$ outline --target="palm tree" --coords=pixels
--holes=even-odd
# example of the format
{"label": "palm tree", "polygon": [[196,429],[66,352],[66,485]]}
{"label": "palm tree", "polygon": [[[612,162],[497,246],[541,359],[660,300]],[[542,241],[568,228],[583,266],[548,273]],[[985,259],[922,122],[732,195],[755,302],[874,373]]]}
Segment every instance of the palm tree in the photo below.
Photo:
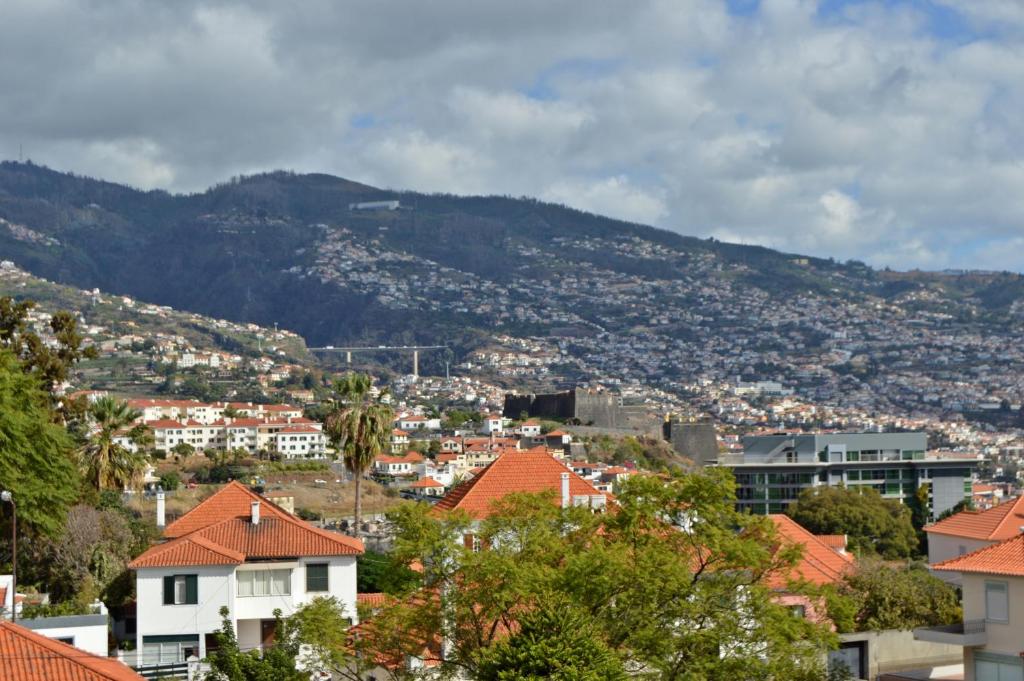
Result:
{"label": "palm tree", "polygon": [[345,466],[353,475],[355,482],[355,500],[354,509],[355,537],[360,535],[362,510],[361,487],[363,477],[372,464],[375,458],[389,451],[394,415],[390,407],[381,401],[384,394],[376,397],[371,393],[372,377],[361,374],[349,374],[335,383],[337,398],[324,423],[325,431],[332,445],[342,456]]}
{"label": "palm tree", "polygon": [[141,483],[147,462],[147,456],[140,451],[133,451],[114,440],[119,437],[125,436],[138,447],[145,446],[151,439],[148,428],[141,423],[135,423],[141,416],[140,412],[130,408],[127,402],[104,396],[88,406],[88,417],[94,424],[91,434],[85,444],[78,451],[80,466],[85,477],[97,490],[136,487]]}

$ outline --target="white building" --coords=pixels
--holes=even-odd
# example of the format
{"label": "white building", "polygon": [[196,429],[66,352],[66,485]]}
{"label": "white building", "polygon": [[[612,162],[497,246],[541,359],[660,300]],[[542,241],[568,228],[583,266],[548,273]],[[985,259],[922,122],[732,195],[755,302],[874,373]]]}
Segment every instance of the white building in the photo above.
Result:
{"label": "white building", "polygon": [[165,542],[153,546],[128,565],[136,572],[138,665],[184,662],[191,654],[203,659],[221,626],[220,608],[226,608],[242,650],[258,650],[275,642],[275,608],[286,617],[302,605],[319,596],[338,598],[349,617],[356,621],[356,557],[364,552],[360,540],[312,527],[236,481],[231,482],[163,530]]}
{"label": "white building", "polygon": [[276,450],[284,459],[299,459],[322,458],[326,457],[326,437],[320,428],[310,425],[289,425],[276,432],[274,445]]}

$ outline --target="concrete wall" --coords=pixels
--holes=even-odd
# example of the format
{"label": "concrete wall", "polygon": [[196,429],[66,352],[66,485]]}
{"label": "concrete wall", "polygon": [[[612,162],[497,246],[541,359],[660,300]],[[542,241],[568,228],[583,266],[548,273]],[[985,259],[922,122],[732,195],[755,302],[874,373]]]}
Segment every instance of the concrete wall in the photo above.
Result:
{"label": "concrete wall", "polygon": [[18,621],[19,624],[49,638],[56,639],[72,639],[71,644],[80,649],[105,658],[109,653],[108,630],[108,615],[81,615],[79,616],[49,617]]}
{"label": "concrete wall", "polygon": [[[995,543],[991,541],[963,538],[943,534],[928,532],[928,564],[933,564],[957,557],[966,553],[970,553]],[[947,582],[959,584],[962,576],[958,572],[938,571],[932,571],[935,576]]]}
{"label": "concrete wall", "polygon": [[962,599],[965,621],[986,619],[985,594],[985,581],[1005,582],[1008,586],[1009,619],[1007,623],[987,621],[985,627],[987,635],[987,645],[978,648],[979,651],[1008,655],[1016,658],[1024,648],[1024,640],[1021,636],[1021,632],[1024,627],[1024,579],[1016,577],[990,576],[976,574],[964,573],[962,577]]}
{"label": "concrete wall", "polygon": [[665,424],[666,437],[676,452],[689,459],[698,465],[704,465],[718,458],[718,447],[715,428],[712,422],[684,422],[674,418]]}
{"label": "concrete wall", "polygon": [[887,630],[879,632],[862,632],[840,635],[841,642],[864,641],[867,645],[867,678],[874,679],[880,674],[937,666],[959,664],[963,658],[963,650],[961,646],[928,642],[915,640],[912,631]]}

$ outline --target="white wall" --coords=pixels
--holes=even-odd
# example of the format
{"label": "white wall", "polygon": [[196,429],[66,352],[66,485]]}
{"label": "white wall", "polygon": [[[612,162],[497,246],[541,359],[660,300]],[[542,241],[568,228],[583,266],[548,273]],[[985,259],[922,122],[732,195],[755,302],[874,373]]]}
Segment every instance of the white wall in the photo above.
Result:
{"label": "white wall", "polygon": [[[933,564],[957,557],[966,553],[971,553],[985,547],[997,543],[991,541],[956,537],[937,533],[928,533],[928,563]],[[959,572],[933,571],[935,576],[948,582],[960,583],[961,577]],[[960,551],[962,546],[965,551]]]}
{"label": "white wall", "polygon": [[984,620],[986,616],[985,601],[985,580],[1004,582],[1008,584],[1008,598],[1009,612],[1008,623],[986,622],[987,644],[977,650],[1017,657],[1024,646],[1021,639],[1021,632],[1024,627],[1024,578],[993,575],[989,576],[977,574],[965,573],[962,577],[964,621],[977,620]]}
{"label": "white wall", "polygon": [[[226,606],[232,610],[235,590],[234,566],[210,566],[204,567],[148,568],[139,569],[136,576],[137,598],[137,649],[141,655],[143,648],[143,637],[149,635],[174,635],[198,634],[203,653],[205,653],[204,634],[219,630],[221,626],[220,608]],[[163,576],[178,574],[197,574],[198,605],[163,605]]]}
{"label": "white wall", "polygon": [[80,649],[102,657],[107,657],[109,652],[108,639],[108,626],[104,624],[90,626],[41,628],[32,629],[36,633],[52,639],[73,638],[72,645]]}

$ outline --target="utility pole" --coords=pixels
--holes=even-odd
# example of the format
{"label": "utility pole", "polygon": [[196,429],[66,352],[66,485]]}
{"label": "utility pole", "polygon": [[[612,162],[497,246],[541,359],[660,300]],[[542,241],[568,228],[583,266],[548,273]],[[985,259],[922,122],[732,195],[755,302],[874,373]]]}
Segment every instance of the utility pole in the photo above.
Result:
{"label": "utility pole", "polygon": [[11,607],[11,620],[13,623],[16,619],[17,597],[16,587],[17,585],[17,534],[16,505],[11,492],[7,490],[3,490],[0,494],[0,500],[5,501],[10,503],[12,508],[12,564]]}

